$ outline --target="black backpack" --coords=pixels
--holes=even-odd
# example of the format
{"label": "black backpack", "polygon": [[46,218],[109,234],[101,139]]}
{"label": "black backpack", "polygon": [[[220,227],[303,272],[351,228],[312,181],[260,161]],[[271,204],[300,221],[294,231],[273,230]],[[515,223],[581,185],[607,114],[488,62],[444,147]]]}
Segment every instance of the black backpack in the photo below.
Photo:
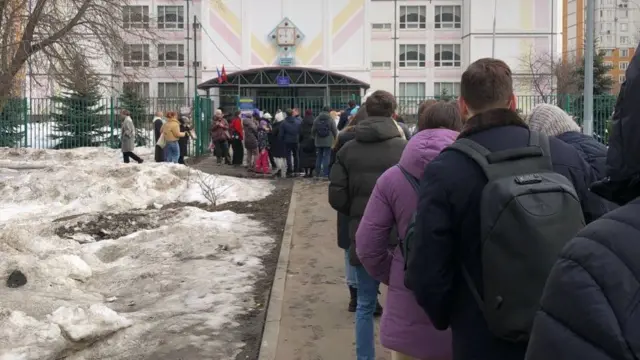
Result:
{"label": "black backpack", "polygon": [[483,190],[480,207],[481,231],[482,289],[478,291],[467,269],[462,265],[462,273],[486,320],[490,331],[499,338],[513,342],[524,342],[528,341],[534,318],[548,276],[562,249],[585,225],[580,201],[572,183],[565,177],[553,171],[548,137],[531,130],[527,147],[491,152],[474,141],[467,139],[458,139],[446,151],[455,150],[467,155],[481,167],[488,180]]}
{"label": "black backpack", "polygon": [[317,124],[316,127],[316,133],[318,137],[323,138],[328,137],[331,133],[331,131],[329,123],[327,119],[319,119]]}
{"label": "black backpack", "polygon": [[[413,237],[415,224],[415,211],[405,233],[404,239],[399,239],[399,244],[401,252],[404,258],[404,270],[407,271],[407,263],[408,255],[410,251],[410,244]],[[420,185],[418,179],[412,175],[405,169],[400,165],[396,165],[401,171],[407,180],[414,190],[417,196],[419,196]]]}

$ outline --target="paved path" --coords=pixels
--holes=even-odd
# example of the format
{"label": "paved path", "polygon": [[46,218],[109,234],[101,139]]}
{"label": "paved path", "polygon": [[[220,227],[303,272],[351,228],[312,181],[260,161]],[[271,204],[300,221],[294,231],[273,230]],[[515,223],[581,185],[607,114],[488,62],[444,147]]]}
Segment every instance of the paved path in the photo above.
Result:
{"label": "paved path", "polygon": [[[294,188],[296,206],[294,210],[293,229],[287,274],[282,303],[282,310],[278,336],[278,344],[275,350],[275,360],[355,360],[354,323],[354,314],[347,312],[348,292],[344,279],[344,256],[336,243],[336,215],[327,202],[327,182],[300,180]],[[384,360],[389,359],[390,355],[378,346],[376,358]]]}

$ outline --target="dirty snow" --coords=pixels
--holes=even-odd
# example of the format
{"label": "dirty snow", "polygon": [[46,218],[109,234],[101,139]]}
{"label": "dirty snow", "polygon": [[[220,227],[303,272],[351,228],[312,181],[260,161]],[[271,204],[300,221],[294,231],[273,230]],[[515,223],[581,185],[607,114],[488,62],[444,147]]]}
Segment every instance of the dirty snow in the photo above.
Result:
{"label": "dirty snow", "polygon": [[[22,288],[10,289],[0,282],[0,360],[43,360],[65,358],[71,360],[116,359],[233,359],[243,345],[231,332],[239,325],[237,317],[254,308],[251,292],[257,276],[264,270],[259,257],[267,254],[275,242],[261,230],[261,224],[244,216],[227,211],[209,212],[193,206],[159,210],[159,205],[177,202],[204,202],[198,185],[193,183],[193,177],[202,176],[179,165],[150,163],[125,165],[120,163],[119,151],[107,149],[83,149],[62,151],[23,149],[0,149],[0,186],[4,194],[0,206],[0,272],[5,278],[16,269],[24,273],[29,281]],[[273,187],[266,181],[218,177],[226,188],[219,201],[253,201],[267,196]],[[17,164],[30,164],[36,168],[16,170],[5,169]]]}
{"label": "dirty snow", "polygon": [[[120,211],[152,205],[161,205],[177,202],[209,202],[203,195],[202,186],[215,185],[219,204],[230,201],[252,201],[261,199],[270,193],[273,187],[263,181],[208,175],[181,165],[173,164],[146,162],[140,166],[136,164],[122,164],[120,151],[106,148],[83,148],[71,150],[9,149],[0,147],[0,189],[4,194],[0,209],[0,221],[5,221],[28,214],[48,217],[102,211]],[[140,156],[150,161],[153,155],[149,150],[141,149]]]}

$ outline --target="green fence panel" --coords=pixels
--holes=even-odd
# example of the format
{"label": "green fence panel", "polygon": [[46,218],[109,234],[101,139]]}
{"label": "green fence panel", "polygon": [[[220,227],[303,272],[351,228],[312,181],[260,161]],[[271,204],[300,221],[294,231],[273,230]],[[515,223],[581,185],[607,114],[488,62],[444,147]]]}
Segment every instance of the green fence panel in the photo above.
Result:
{"label": "green fence panel", "polygon": [[[137,129],[137,146],[154,147],[154,137],[152,120],[156,112],[180,111],[184,107],[190,107],[192,111],[192,119],[197,138],[192,140],[189,147],[189,156],[198,156],[208,152],[209,140],[208,134],[215,107],[212,99],[202,96],[191,98],[150,98],[128,99],[116,97],[100,99],[66,98],[10,98],[0,99],[0,147],[56,148],[71,148],[87,146],[104,146],[116,148],[120,146],[121,109],[128,109]],[[318,96],[306,97],[267,97],[254,97],[254,107],[273,115],[278,110],[285,110],[289,108],[298,108],[303,116],[305,111],[311,111],[315,117],[326,105],[337,110],[345,109],[349,100],[355,100],[359,104],[361,99],[347,96],[333,97]],[[578,124],[583,124],[583,110],[584,100],[582,95],[517,96],[517,109],[524,116],[528,116],[533,108],[539,104],[545,103],[559,106],[575,119]],[[608,142],[610,121],[617,97],[610,95],[599,95],[594,97],[594,137],[605,144]],[[397,100],[399,113],[407,123],[416,123],[419,105],[428,97],[406,97],[398,96]],[[225,111],[236,111],[238,98],[236,96],[236,107],[225,105]],[[439,100],[455,100],[454,96],[434,97]]]}

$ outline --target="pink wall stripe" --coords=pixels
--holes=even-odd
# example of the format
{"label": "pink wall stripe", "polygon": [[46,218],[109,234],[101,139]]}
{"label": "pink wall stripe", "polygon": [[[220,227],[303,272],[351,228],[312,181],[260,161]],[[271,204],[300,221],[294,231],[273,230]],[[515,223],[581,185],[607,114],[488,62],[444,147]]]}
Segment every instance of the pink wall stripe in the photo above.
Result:
{"label": "pink wall stripe", "polygon": [[256,54],[252,54],[252,61],[251,63],[252,65],[263,66],[265,65],[263,60],[259,58]]}
{"label": "pink wall stripe", "polygon": [[340,30],[333,38],[333,52],[335,53],[341,49],[354,34],[356,32],[363,27],[364,23],[364,10],[362,7],[343,29]]}
{"label": "pink wall stripe", "polygon": [[238,55],[242,55],[241,41],[240,37],[231,31],[224,21],[214,12],[210,12],[211,16],[210,24],[214,32],[218,34],[236,53]]}
{"label": "pink wall stripe", "polygon": [[324,52],[322,51],[308,64],[311,65],[320,66],[324,65]]}

